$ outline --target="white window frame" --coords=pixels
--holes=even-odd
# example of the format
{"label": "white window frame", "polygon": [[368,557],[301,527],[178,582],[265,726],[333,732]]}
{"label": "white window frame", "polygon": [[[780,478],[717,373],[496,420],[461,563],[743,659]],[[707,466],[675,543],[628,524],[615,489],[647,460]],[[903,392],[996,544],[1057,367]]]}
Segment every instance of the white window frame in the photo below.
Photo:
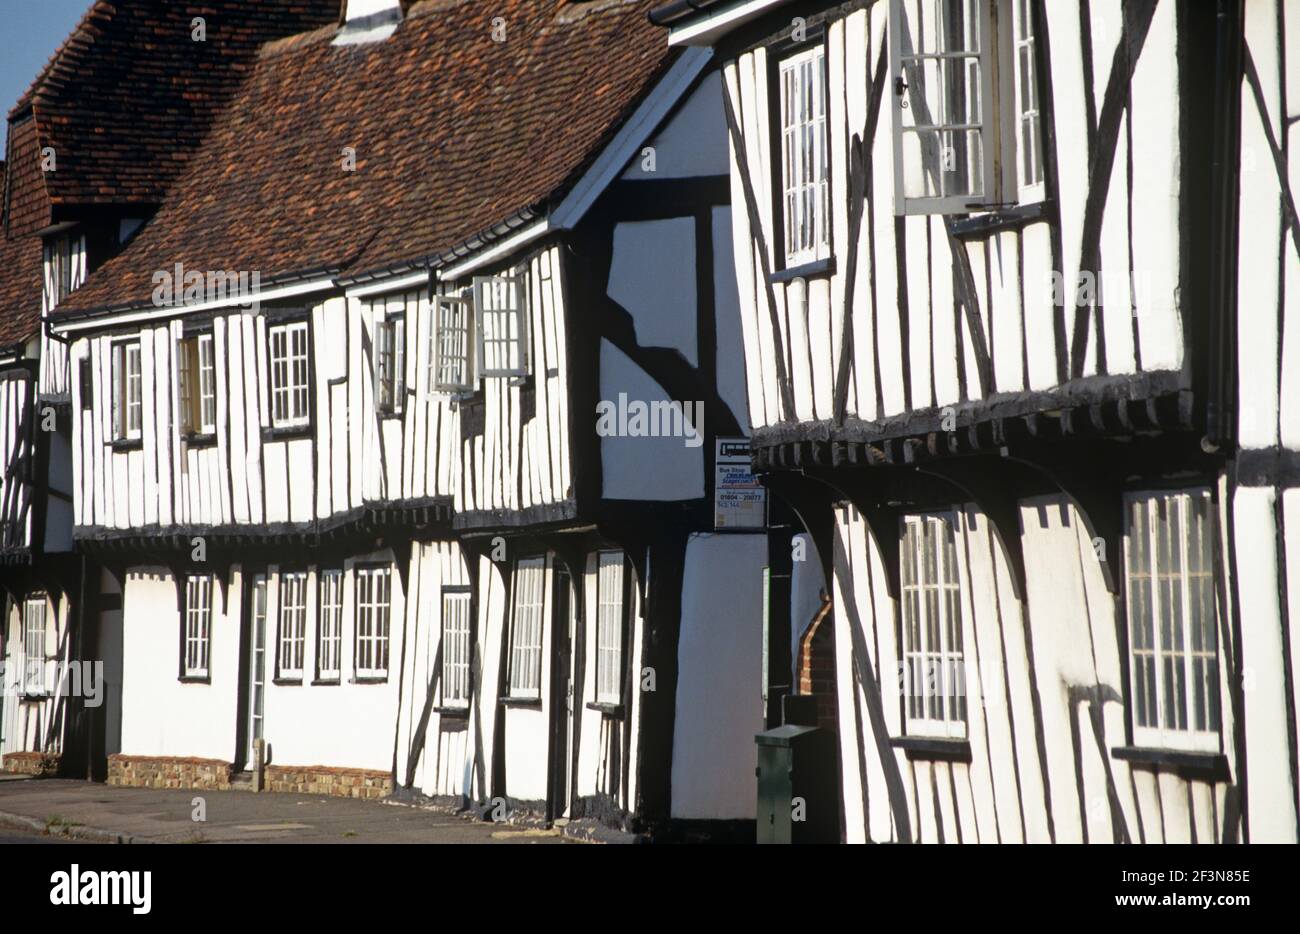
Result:
{"label": "white window frame", "polygon": [[1012,0],[1013,12],[1013,35],[1015,82],[1014,94],[1016,117],[1013,134],[1016,163],[1016,183],[1020,204],[1040,203],[1045,198],[1045,183],[1041,121],[1041,88],[1038,78],[1037,42],[1033,19],[1033,0]]}
{"label": "white window frame", "polygon": [[[382,415],[400,415],[403,411],[406,392],[406,354],[405,315],[401,311],[373,317],[375,330],[375,394],[377,410]],[[378,302],[372,307],[383,309],[384,302]]]}
{"label": "white window frame", "polygon": [[512,577],[513,593],[510,627],[510,652],[508,676],[508,696],[513,699],[539,699],[541,690],[541,669],[545,603],[546,561],[544,555],[517,559]]}
{"label": "white window frame", "polygon": [[112,409],[113,439],[119,441],[133,441],[142,439],[143,418],[141,341],[137,339],[114,341],[111,345],[111,373],[113,388],[113,405]]}
{"label": "white window frame", "polygon": [[216,380],[213,335],[209,333],[201,333],[184,338],[177,344],[177,374],[178,378],[182,428],[188,433],[206,436],[214,435],[216,431]]}
{"label": "white window frame", "polygon": [[45,259],[47,270],[48,293],[47,298],[47,311],[54,311],[79,285],[77,273],[82,250],[82,237],[65,234],[49,239],[45,245]]}
{"label": "white window frame", "polygon": [[783,223],[782,244],[785,267],[790,268],[830,257],[831,240],[830,165],[827,122],[828,86],[824,43],[819,42],[781,59],[777,66],[779,112],[780,192]]}
{"label": "white window frame", "polygon": [[304,571],[280,571],[278,585],[278,614],[276,671],[278,679],[301,680],[305,664],[308,599],[308,574]]}
{"label": "white window frame", "polygon": [[1125,598],[1128,627],[1128,661],[1134,744],[1139,746],[1192,751],[1220,751],[1222,723],[1218,608],[1214,566],[1214,538],[1217,528],[1214,500],[1208,487],[1187,490],[1138,492],[1125,496]]}
{"label": "white window frame", "polygon": [[46,593],[32,593],[24,600],[22,619],[22,660],[21,677],[22,693],[29,696],[39,696],[47,694],[47,651],[49,603]]}
{"label": "white window frame", "polygon": [[469,392],[474,386],[474,304],[471,292],[461,296],[435,296],[433,301],[434,323],[430,336],[428,383],[429,391],[460,393]]}
{"label": "white window frame", "polygon": [[526,274],[474,277],[473,286],[475,312],[476,352],[480,376],[487,378],[501,377],[514,378],[526,377],[529,372],[529,317]]}
{"label": "white window frame", "polygon": [[[1041,77],[1038,73],[1033,33],[1025,33],[1020,0],[890,0],[890,48],[896,214],[966,214],[999,209],[1042,200],[1042,180],[1021,190],[1017,135],[1024,115],[1033,124],[1040,165],[1042,150],[1041,120],[1036,106],[1041,99]],[[979,141],[978,192],[945,192],[943,173],[922,169],[926,185],[934,194],[908,194],[910,168],[927,163],[904,155],[921,153],[921,147],[905,142],[932,131],[929,143],[930,164],[938,170],[946,157],[950,162],[957,159],[954,148],[942,149],[934,137],[946,132],[973,134]],[[974,108],[966,107],[967,120],[943,119],[935,104],[916,93],[927,64],[965,59],[979,66],[979,95]],[[915,44],[918,33],[915,14],[923,16],[925,36],[937,36],[937,10],[952,3],[978,13],[979,30],[974,49],[959,48],[947,42],[918,51]],[[1022,112],[1023,92],[1018,82],[1031,80],[1034,107]],[[1030,55],[1028,70],[1015,63],[1021,48]],[[914,121],[920,103],[929,121],[919,125]],[[971,110],[978,110],[977,119],[969,119]]]}
{"label": "white window frame", "polygon": [[343,624],[343,573],[341,569],[325,569],[319,572],[318,585],[318,614],[316,668],[316,680],[320,682],[338,682],[341,677],[342,666]]}
{"label": "white window frame", "polygon": [[964,650],[964,612],[960,570],[956,556],[957,515],[951,511],[905,515],[900,553],[901,577],[903,700],[905,732],[911,737],[964,738],[967,733],[968,702]]}
{"label": "white window frame", "polygon": [[623,673],[623,647],[625,627],[625,557],[622,551],[602,551],[597,556],[596,643],[596,702],[602,704],[619,705],[622,701]]}
{"label": "white window frame", "polygon": [[442,589],[441,678],[442,705],[451,708],[463,708],[469,705],[471,686],[471,617],[472,609],[471,592],[468,587],[448,587]]}
{"label": "white window frame", "polygon": [[213,614],[213,576],[206,575],[187,575],[185,581],[184,631],[182,661],[182,677],[187,678],[210,678],[211,637]]}
{"label": "white window frame", "polygon": [[310,344],[309,321],[303,320],[270,325],[267,329],[271,421],[273,428],[298,428],[307,426],[311,423],[310,362]]}
{"label": "white window frame", "polygon": [[355,570],[356,604],[356,624],[354,670],[358,679],[373,680],[386,680],[388,676],[392,601],[392,565],[358,566]]}

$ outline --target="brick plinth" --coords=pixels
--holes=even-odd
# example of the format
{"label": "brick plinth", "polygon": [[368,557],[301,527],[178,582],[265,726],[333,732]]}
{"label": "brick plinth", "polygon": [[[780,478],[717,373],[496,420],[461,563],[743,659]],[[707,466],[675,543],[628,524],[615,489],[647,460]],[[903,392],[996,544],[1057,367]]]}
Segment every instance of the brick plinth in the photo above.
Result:
{"label": "brick plinth", "polygon": [[390,773],[374,770],[317,766],[293,766],[271,765],[266,768],[266,789],[270,791],[328,795],[333,796],[372,799],[387,797],[392,793],[392,779]]}
{"label": "brick plinth", "polygon": [[116,754],[108,756],[108,784],[134,787],[212,790],[228,790],[231,786],[231,763],[221,760],[197,758],[136,756]]}
{"label": "brick plinth", "polygon": [[57,772],[60,760],[60,754],[35,751],[6,753],[0,766],[3,770],[11,773],[41,776],[54,776]]}

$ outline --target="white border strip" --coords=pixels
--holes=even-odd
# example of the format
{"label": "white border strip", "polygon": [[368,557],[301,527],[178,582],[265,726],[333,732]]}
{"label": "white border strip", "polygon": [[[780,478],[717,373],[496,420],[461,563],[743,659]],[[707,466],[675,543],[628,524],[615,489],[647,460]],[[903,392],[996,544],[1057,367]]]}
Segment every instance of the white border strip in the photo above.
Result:
{"label": "white border strip", "polygon": [[66,334],[124,324],[151,320],[222,308],[251,306],[254,302],[265,303],[312,293],[331,290],[337,287],[332,278],[314,280],[259,292],[250,297],[241,296],[192,305],[167,305],[118,314],[108,314],[51,323],[51,331],[57,334]]}
{"label": "white border strip", "polygon": [[709,45],[725,31],[766,12],[770,8],[780,5],[788,0],[740,0],[737,4],[704,14],[687,25],[675,28],[670,27],[668,43],[670,47]]}
{"label": "white border strip", "polygon": [[544,219],[526,227],[498,242],[488,249],[480,253],[475,254],[455,265],[438,269],[438,280],[454,280],[483,267],[501,256],[509,254],[524,245],[548,233],[554,226],[552,222]]}
{"label": "white border strip", "polygon": [[344,294],[349,298],[362,298],[374,295],[407,290],[411,287],[426,284],[430,281],[430,274],[427,269],[397,278],[373,282],[348,288]]}

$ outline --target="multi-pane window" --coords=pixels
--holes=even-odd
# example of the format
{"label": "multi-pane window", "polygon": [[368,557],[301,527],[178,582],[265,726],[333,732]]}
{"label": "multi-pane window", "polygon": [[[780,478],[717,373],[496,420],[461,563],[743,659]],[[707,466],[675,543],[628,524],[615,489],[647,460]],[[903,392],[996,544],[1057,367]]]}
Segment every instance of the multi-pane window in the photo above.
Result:
{"label": "multi-pane window", "polygon": [[362,678],[386,678],[389,664],[389,638],[391,611],[391,568],[387,566],[359,567],[356,572],[356,675]]}
{"label": "multi-pane window", "polygon": [[178,372],[182,431],[187,434],[211,435],[216,432],[216,386],[213,336],[209,334],[201,334],[182,340],[178,346]]}
{"label": "multi-pane window", "polygon": [[319,588],[319,617],[317,647],[317,679],[323,681],[338,681],[341,674],[342,624],[343,620],[343,573],[338,568],[320,571]]}
{"label": "multi-pane window", "polygon": [[191,575],[186,578],[186,589],[182,675],[186,677],[207,677],[209,672],[212,614],[213,578],[209,575]]}
{"label": "multi-pane window", "polygon": [[471,325],[473,318],[472,302],[463,298],[448,296],[437,296],[434,301],[436,324],[430,335],[431,345],[429,357],[429,390],[460,392],[467,390],[472,386]]}
{"label": "multi-pane window", "polygon": [[509,696],[519,698],[535,698],[540,696],[541,666],[541,653],[543,626],[545,563],[544,557],[522,558],[516,564],[514,578],[514,594],[510,633]]}
{"label": "multi-pane window", "polygon": [[964,673],[961,596],[955,544],[955,516],[950,513],[907,516],[904,521],[901,566],[902,587],[904,704],[909,735],[964,736],[966,729],[966,687]]}
{"label": "multi-pane window", "polygon": [[1127,498],[1126,575],[1134,738],[1141,745],[1209,749],[1218,749],[1220,725],[1219,665],[1213,555],[1214,522],[1209,489],[1168,493],[1140,494]]}
{"label": "multi-pane window", "polygon": [[309,343],[307,322],[303,321],[269,328],[270,361],[271,413],[273,427],[280,428],[300,427],[309,424]]}
{"label": "multi-pane window", "polygon": [[1017,111],[1016,130],[1017,179],[1021,202],[1042,197],[1043,171],[1041,147],[1041,125],[1039,95],[1036,77],[1037,68],[1035,39],[1031,0],[1014,0],[1014,43]]}
{"label": "multi-pane window", "polygon": [[444,590],[442,594],[442,695],[444,706],[467,706],[470,696],[470,628],[471,596],[469,590]]}
{"label": "multi-pane window", "polygon": [[48,310],[53,310],[68,296],[73,289],[75,265],[78,258],[78,250],[73,247],[79,244],[79,238],[63,235],[48,241],[45,247],[48,285]]}
{"label": "multi-pane window", "polygon": [[624,557],[622,552],[601,552],[598,556],[597,590],[596,699],[598,703],[617,704],[621,702],[623,633],[624,625]]}
{"label": "multi-pane window", "polygon": [[304,663],[307,609],[307,586],[308,578],[306,572],[283,572],[279,580],[279,630],[277,672],[280,677],[301,678]]}
{"label": "multi-pane window", "polygon": [[46,659],[47,613],[48,602],[43,594],[33,594],[25,600],[23,608],[23,645],[22,686],[24,693],[31,695],[42,694],[46,692]]}
{"label": "multi-pane window", "polygon": [[895,208],[897,213],[964,213],[995,208],[1016,201],[1041,199],[1042,168],[1036,47],[1029,0],[891,0],[891,73],[893,96],[895,168]]}
{"label": "multi-pane window", "polygon": [[486,377],[515,377],[527,375],[529,363],[528,354],[528,329],[526,299],[526,279],[521,275],[512,276],[474,277],[474,290],[477,319],[478,357],[481,374]]}
{"label": "multi-pane window", "polygon": [[779,66],[782,159],[781,165],[782,205],[786,267],[827,257],[829,251],[829,209],[826,108],[825,48],[820,44],[785,59]]}
{"label": "multi-pane window", "polygon": [[143,409],[142,396],[141,346],[139,340],[114,343],[111,348],[112,360],[113,414],[114,438],[118,440],[136,440],[141,438]]}
{"label": "multi-pane window", "polygon": [[402,411],[405,392],[405,325],[404,316],[391,316],[376,322],[376,395],[380,412],[386,414],[397,414]]}

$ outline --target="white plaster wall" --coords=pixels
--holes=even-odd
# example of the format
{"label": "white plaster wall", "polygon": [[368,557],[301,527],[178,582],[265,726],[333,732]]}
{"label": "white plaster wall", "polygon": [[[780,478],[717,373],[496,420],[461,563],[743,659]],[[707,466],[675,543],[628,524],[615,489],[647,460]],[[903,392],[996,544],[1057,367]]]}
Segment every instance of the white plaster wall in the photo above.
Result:
{"label": "white plaster wall", "polygon": [[695,274],[696,251],[694,218],[680,218],[620,223],[615,226],[608,290],[608,295],[631,314],[634,321],[637,343],[644,347],[665,347],[677,349],[693,366],[698,364],[696,325],[697,304]]}
{"label": "white plaster wall", "polygon": [[725,122],[721,94],[721,79],[718,72],[714,71],[706,75],[694,91],[648,144],[654,148],[654,173],[645,171],[644,146],[636,155],[622,177],[633,180],[726,175],[730,167],[725,131]]}
{"label": "white plaster wall", "polygon": [[753,777],[756,760],[754,735],[763,729],[762,673],[762,569],[767,560],[765,535],[726,535],[703,533],[692,536],[688,542],[683,582],[676,711],[674,727],[672,774],[672,815],[681,818],[737,819],[754,818],[756,795]]}
{"label": "white plaster wall", "polygon": [[[684,437],[621,437],[613,435],[601,438],[603,475],[602,494],[605,498],[670,501],[697,498],[704,496],[703,445],[688,448]],[[600,354],[600,399],[609,401],[617,407],[620,393],[626,394],[628,406],[639,400],[648,406],[655,401],[669,401],[668,395],[656,382],[622,352],[602,338]]]}
{"label": "white plaster wall", "polygon": [[122,738],[121,753],[142,756],[187,756],[232,761],[235,751],[238,682],[241,574],[234,573],[227,592],[231,607],[224,605],[222,585],[215,585],[210,662],[211,684],[179,682],[180,620],[176,587],[169,571],[159,568],[139,567],[128,570],[124,588]]}

